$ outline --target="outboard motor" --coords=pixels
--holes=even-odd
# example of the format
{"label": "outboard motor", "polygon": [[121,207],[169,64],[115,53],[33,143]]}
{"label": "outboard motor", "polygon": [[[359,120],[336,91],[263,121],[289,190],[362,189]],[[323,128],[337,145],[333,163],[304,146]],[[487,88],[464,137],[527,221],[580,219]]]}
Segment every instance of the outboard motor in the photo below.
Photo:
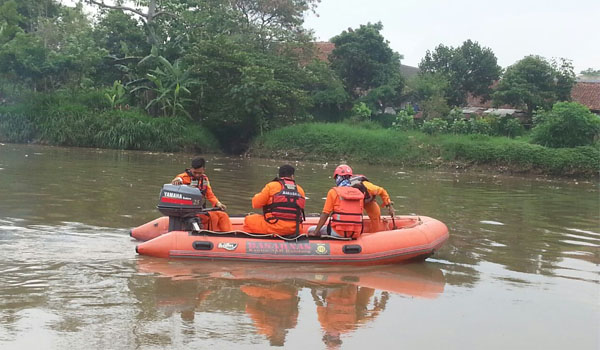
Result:
{"label": "outboard motor", "polygon": [[164,215],[169,216],[169,231],[200,231],[202,225],[200,220],[196,215],[204,211],[204,198],[201,192],[198,188],[185,185],[180,185],[164,184],[160,193],[159,202],[157,206],[158,210]]}

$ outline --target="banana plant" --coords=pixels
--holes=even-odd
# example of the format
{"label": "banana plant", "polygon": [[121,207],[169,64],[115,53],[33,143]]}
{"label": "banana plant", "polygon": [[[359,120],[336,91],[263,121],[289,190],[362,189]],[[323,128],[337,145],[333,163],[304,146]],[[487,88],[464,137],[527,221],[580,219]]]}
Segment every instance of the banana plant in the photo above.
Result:
{"label": "banana plant", "polygon": [[114,109],[121,106],[125,101],[125,95],[126,91],[124,86],[120,80],[114,80],[113,86],[111,90],[105,93],[105,96],[111,105],[111,108]]}
{"label": "banana plant", "polygon": [[175,117],[178,113],[182,113],[191,118],[190,114],[185,110],[184,103],[192,100],[185,97],[191,95],[189,88],[194,85],[199,84],[198,80],[191,78],[189,72],[182,67],[180,60],[176,60],[172,65],[165,57],[153,53],[142,60],[140,64],[147,61],[151,58],[158,60],[159,66],[147,73],[146,77],[150,84],[137,87],[131,91],[133,93],[140,90],[149,90],[154,93],[155,97],[148,102],[145,108],[147,111],[153,106],[158,105],[164,116],[168,116]]}

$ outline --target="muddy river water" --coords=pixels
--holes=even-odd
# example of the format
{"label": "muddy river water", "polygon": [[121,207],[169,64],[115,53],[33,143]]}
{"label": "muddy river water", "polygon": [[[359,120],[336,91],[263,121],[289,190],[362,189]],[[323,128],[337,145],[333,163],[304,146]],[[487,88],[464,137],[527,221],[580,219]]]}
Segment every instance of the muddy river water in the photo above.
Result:
{"label": "muddy river water", "polygon": [[[563,180],[352,164],[356,173],[363,173],[390,193],[398,213],[432,216],[448,224],[451,237],[444,247],[424,262],[378,267],[335,267],[169,260],[137,256],[129,229],[160,216],[155,207],[160,187],[188,165],[191,155],[0,144],[0,349],[262,349],[267,348],[304,349],[568,349],[600,349],[600,200],[597,181]],[[207,171],[215,193],[233,215],[251,212],[250,198],[272,179],[282,161],[207,155]],[[307,213],[320,212],[337,160],[323,164],[295,162],[297,180],[307,192]]]}

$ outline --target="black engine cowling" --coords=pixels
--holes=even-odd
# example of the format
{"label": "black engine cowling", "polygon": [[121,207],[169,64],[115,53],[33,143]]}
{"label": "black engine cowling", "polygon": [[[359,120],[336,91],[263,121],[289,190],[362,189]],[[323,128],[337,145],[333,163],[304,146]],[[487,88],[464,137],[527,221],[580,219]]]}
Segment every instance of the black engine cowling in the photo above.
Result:
{"label": "black engine cowling", "polygon": [[201,192],[198,188],[185,185],[180,185],[164,184],[161,190],[157,207],[160,212],[164,215],[169,216],[169,231],[179,230],[188,231],[195,230],[201,227],[200,220],[195,216],[203,212],[205,199]]}

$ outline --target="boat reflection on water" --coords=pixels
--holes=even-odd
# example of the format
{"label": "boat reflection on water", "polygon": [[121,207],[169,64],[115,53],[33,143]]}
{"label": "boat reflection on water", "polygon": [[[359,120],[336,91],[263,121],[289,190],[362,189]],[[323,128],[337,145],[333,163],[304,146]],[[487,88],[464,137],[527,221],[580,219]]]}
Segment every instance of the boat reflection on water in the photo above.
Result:
{"label": "boat reflection on water", "polygon": [[276,264],[261,264],[249,263],[177,261],[145,257],[139,257],[137,263],[140,274],[158,275],[151,297],[147,289],[139,293],[143,305],[149,300],[155,301],[146,306],[170,314],[178,311],[184,321],[193,321],[197,312],[209,311],[218,312],[236,312],[248,314],[257,333],[265,336],[271,346],[283,346],[288,331],[296,327],[299,315],[300,291],[305,290],[304,296],[310,295],[314,302],[319,323],[323,332],[322,339],[328,348],[337,348],[341,343],[341,336],[352,331],[373,320],[384,310],[391,293],[420,298],[436,299],[444,291],[445,279],[441,270],[428,263],[366,267],[330,266],[299,266]]}

